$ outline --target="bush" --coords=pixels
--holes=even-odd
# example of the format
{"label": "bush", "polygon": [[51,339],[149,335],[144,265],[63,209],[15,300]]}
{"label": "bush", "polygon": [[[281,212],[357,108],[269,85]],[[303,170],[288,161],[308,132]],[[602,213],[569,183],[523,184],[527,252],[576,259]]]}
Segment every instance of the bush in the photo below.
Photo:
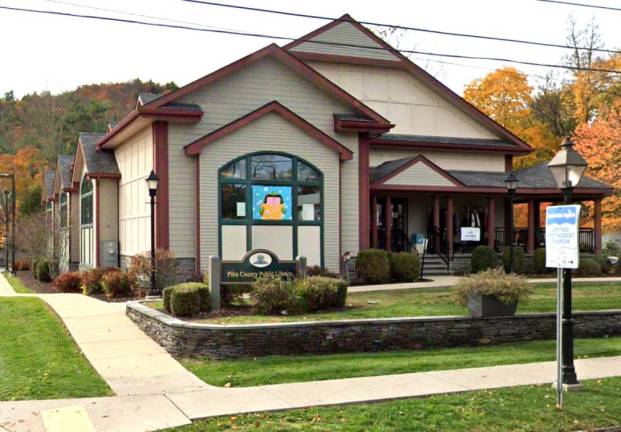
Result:
{"label": "bush", "polygon": [[340,275],[336,273],[332,272],[331,272],[325,268],[324,268],[320,266],[317,265],[313,266],[307,267],[306,274],[308,276],[321,276],[333,278],[340,278]]}
{"label": "bush", "polygon": [[52,282],[53,267],[53,263],[49,259],[45,258],[41,258],[36,261],[34,272],[34,278],[42,282]]}
{"label": "bush", "polygon": [[[151,260],[150,253],[136,254],[131,258],[131,262],[128,268],[127,273],[130,279],[133,292],[138,297],[143,297],[150,288],[151,266]],[[173,283],[177,268],[177,264],[175,256],[172,252],[162,249],[155,250],[155,259],[156,277],[155,284],[157,293],[161,293],[163,288]]]}
{"label": "bush", "polygon": [[81,292],[81,276],[79,272],[67,272],[60,275],[53,280],[52,284],[54,288],[57,292],[64,293],[77,293]]}
{"label": "bush", "polygon": [[420,261],[417,254],[408,252],[401,252],[389,255],[391,276],[393,281],[402,282],[412,282],[418,280],[420,273]]}
{"label": "bush", "polygon": [[608,240],[610,241],[607,241],[603,248],[602,253],[604,256],[615,256],[620,258],[621,260],[621,245],[619,242],[612,240]]}
{"label": "bush", "polygon": [[181,284],[172,288],[170,298],[170,307],[172,316],[189,317],[196,315],[200,312],[201,300],[201,296],[197,287],[193,286],[184,286]]}
{"label": "bush", "polygon": [[243,295],[252,291],[252,286],[249,284],[234,284],[232,285],[221,285],[220,291],[221,303],[222,305],[229,306],[235,303],[242,303]]}
{"label": "bush", "polygon": [[471,260],[471,273],[478,273],[486,270],[495,268],[497,265],[497,254],[495,250],[489,247],[484,245],[480,245],[475,248],[472,253]]}
{"label": "bush", "polygon": [[261,313],[266,314],[275,314],[283,311],[292,309],[295,305],[295,299],[293,289],[293,283],[289,280],[284,280],[277,276],[269,274],[260,274],[252,285],[252,289],[251,294],[255,301],[257,310]]}
{"label": "bush", "polygon": [[128,276],[127,274],[119,270],[105,272],[101,278],[101,286],[107,298],[125,297],[131,295],[131,288]]}
{"label": "bush", "polygon": [[297,279],[294,284],[294,290],[298,307],[302,312],[315,312],[321,310],[339,307],[343,307],[346,301],[347,289],[347,284],[343,281],[339,279],[315,276]]}
{"label": "bush", "polygon": [[37,257],[33,259],[31,265],[31,269],[30,269],[34,278],[36,279],[36,270],[38,263],[44,258],[40,257]]}
{"label": "bush", "polygon": [[358,277],[365,283],[373,284],[380,283],[387,283],[390,279],[390,273],[391,267],[387,251],[376,249],[366,249],[359,252],[356,258],[355,270]]}
{"label": "bush", "polygon": [[169,286],[165,288],[164,288],[162,292],[162,294],[163,306],[166,312],[171,313],[172,313],[171,308],[171,299],[172,293],[175,287],[176,286]]}
{"label": "bush", "polygon": [[591,258],[585,258],[581,259],[580,258],[579,267],[577,270],[577,274],[581,276],[596,276],[601,275],[602,269],[600,264],[595,259]]}
{"label": "bush", "polygon": [[[514,246],[513,251],[513,273],[523,274],[525,271],[525,252],[523,248]],[[506,272],[509,272],[510,251],[509,247],[505,247],[502,258],[503,260],[503,265]]]}
{"label": "bush", "polygon": [[605,275],[609,275],[614,269],[612,264],[608,261],[608,259],[606,255],[597,255],[592,258],[599,264],[601,269],[601,273]]}
{"label": "bush", "polygon": [[90,295],[100,294],[103,293],[103,288],[101,284],[101,280],[104,274],[111,271],[118,271],[118,269],[112,268],[93,268],[82,272],[81,278],[81,287],[83,294]]}
{"label": "bush", "polygon": [[496,268],[492,268],[462,278],[455,287],[454,294],[455,301],[462,305],[466,305],[469,294],[493,295],[500,301],[506,304],[511,304],[515,302],[522,302],[526,301],[533,291],[531,287],[524,278],[513,274],[506,274],[502,269]]}
{"label": "bush", "polygon": [[27,271],[31,269],[31,264],[30,260],[26,259],[22,260],[16,260],[14,263],[14,269],[17,271]]}
{"label": "bush", "polygon": [[534,251],[533,260],[534,273],[538,274],[543,274],[548,272],[546,265],[546,248],[539,248]]}

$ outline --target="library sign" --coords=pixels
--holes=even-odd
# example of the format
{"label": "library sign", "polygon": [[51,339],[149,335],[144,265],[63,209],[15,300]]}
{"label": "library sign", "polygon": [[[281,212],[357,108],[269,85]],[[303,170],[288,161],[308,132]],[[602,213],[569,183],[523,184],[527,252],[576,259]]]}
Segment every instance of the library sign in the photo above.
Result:
{"label": "library sign", "polygon": [[235,261],[223,260],[221,263],[221,282],[226,284],[245,283],[253,283],[260,274],[272,274],[284,278],[293,278],[297,275],[298,262],[294,260],[279,260],[277,256],[271,251],[264,249],[258,249],[247,252],[240,261]]}

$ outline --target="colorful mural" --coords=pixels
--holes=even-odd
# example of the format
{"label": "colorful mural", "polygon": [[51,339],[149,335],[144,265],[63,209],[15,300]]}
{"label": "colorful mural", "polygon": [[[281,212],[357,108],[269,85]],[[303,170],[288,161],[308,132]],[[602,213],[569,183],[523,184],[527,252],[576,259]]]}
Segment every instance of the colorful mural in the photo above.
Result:
{"label": "colorful mural", "polygon": [[253,220],[271,220],[275,221],[282,220],[292,220],[292,188],[289,186],[276,186],[252,185],[253,207]]}

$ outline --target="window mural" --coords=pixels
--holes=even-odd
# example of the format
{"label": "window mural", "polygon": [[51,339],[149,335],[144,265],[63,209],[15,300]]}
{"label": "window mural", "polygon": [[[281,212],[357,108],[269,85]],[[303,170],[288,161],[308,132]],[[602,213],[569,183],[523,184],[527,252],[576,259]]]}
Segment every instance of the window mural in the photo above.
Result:
{"label": "window mural", "polygon": [[266,221],[271,220],[292,220],[292,188],[289,186],[276,186],[252,185],[253,203],[253,219]]}

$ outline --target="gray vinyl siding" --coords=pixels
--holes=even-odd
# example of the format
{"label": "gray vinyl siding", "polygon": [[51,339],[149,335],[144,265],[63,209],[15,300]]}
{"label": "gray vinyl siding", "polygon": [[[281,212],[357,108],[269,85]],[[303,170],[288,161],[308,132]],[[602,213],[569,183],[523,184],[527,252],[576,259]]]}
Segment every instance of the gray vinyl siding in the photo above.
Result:
{"label": "gray vinyl siding", "polygon": [[385,182],[388,185],[402,185],[429,186],[450,187],[454,187],[455,184],[422,162],[419,162],[399,173]]}
{"label": "gray vinyl siding", "polygon": [[[203,119],[196,125],[169,125],[169,136],[171,248],[177,255],[194,250],[195,225],[190,222],[194,220],[194,172],[191,159],[183,155],[183,146],[244,115],[271,101],[276,100],[353,151],[354,159],[343,163],[342,174],[343,196],[341,202],[342,229],[341,234],[342,250],[358,251],[358,134],[343,134],[334,132],[333,113],[351,112],[350,108],[324,92],[277,61],[270,58],[265,58],[231,75],[181,98],[179,102],[200,104],[205,112]],[[205,251],[217,249],[217,220],[207,216],[210,207],[217,207],[217,191],[215,185],[211,191],[212,197],[206,196],[205,178],[201,172],[201,216],[201,245],[203,266],[207,255]],[[234,142],[227,151],[228,161],[242,154]],[[300,154],[307,149],[301,148],[291,153]],[[262,143],[254,142],[257,150]],[[338,254],[338,246],[333,253]],[[326,201],[332,199],[326,195]],[[314,142],[313,146],[322,144]]]}
{"label": "gray vinyl siding", "polygon": [[[306,42],[294,47],[291,51],[305,52],[347,56],[384,60],[399,60],[395,55],[388,51],[374,48],[381,48],[381,45],[364,34],[350,23],[343,22],[311,39],[311,41],[327,42],[321,43]],[[348,46],[331,45],[327,43],[338,43],[346,45],[353,45],[373,48],[361,48]]]}
{"label": "gray vinyl siding", "polygon": [[[201,227],[201,261],[205,267],[208,255],[218,255],[218,169],[238,156],[259,151],[279,151],[293,154],[311,163],[323,172],[324,180],[324,253],[325,265],[332,270],[338,271],[339,265],[338,225],[339,215],[339,181],[338,177],[339,157],[337,153],[312,138],[276,114],[270,113],[228,136],[206,147],[200,156],[200,169]],[[231,149],[235,149],[233,154]]]}
{"label": "gray vinyl siding", "polygon": [[99,241],[100,251],[103,252],[101,245],[101,241],[114,241],[118,242],[118,224],[119,220],[118,215],[118,181],[115,179],[99,179],[97,192],[99,195],[99,213],[98,217],[99,229],[99,238],[95,241]]}

